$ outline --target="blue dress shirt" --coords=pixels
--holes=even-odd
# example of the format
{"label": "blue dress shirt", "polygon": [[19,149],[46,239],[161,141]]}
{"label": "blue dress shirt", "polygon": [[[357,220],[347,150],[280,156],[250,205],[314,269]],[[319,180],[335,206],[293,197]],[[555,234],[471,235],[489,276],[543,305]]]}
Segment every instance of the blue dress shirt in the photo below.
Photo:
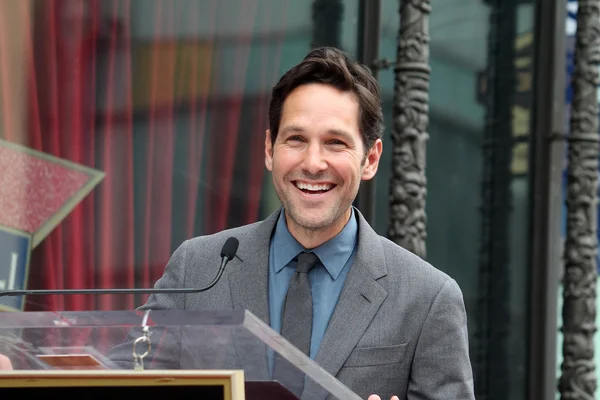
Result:
{"label": "blue dress shirt", "polygon": [[[308,274],[313,302],[313,321],[310,352],[310,358],[314,359],[338,300],[347,275],[355,255],[358,226],[353,208],[352,215],[343,230],[335,237],[312,250],[319,258],[321,263],[316,265]],[[295,257],[301,252],[306,250],[291,234],[287,227],[285,215],[282,208],[270,246],[269,271],[269,312],[271,328],[277,332],[281,332],[283,305],[290,281],[295,271],[296,265]]]}

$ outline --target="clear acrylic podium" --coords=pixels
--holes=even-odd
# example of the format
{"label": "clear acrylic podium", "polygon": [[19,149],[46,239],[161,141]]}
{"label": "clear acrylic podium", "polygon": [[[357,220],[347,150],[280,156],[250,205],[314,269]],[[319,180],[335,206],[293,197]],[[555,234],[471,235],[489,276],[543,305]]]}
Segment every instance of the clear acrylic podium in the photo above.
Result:
{"label": "clear acrylic podium", "polygon": [[[198,395],[204,399],[328,399],[351,400],[360,398],[248,311],[209,311],[155,310],[145,312],[140,311],[80,312],[0,312],[0,353],[9,357],[13,365],[14,371],[0,371],[0,392],[14,394],[37,388],[47,395],[50,387],[57,391],[60,385],[51,383],[53,378],[72,383],[59,390],[69,390],[61,393],[77,395],[76,390],[85,390],[86,398],[97,395],[103,398],[114,393],[126,394],[124,387],[130,387],[136,382],[141,382],[132,394],[141,395],[146,389],[159,398],[162,390],[167,390],[165,396]],[[214,383],[223,378],[229,383],[220,389],[205,382]],[[199,382],[205,376],[204,384],[186,386],[185,382]],[[111,383],[99,383],[91,379],[108,378]],[[279,379],[274,379],[275,368]]]}

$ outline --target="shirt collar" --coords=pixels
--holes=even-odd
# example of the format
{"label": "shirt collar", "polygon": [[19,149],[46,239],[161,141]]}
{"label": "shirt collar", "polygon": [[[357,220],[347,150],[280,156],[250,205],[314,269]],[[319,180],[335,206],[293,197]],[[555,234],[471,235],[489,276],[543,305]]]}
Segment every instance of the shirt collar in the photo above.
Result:
{"label": "shirt collar", "polygon": [[[349,221],[341,232],[333,238],[312,250],[319,258],[321,262],[333,279],[337,279],[343,268],[352,254],[356,243],[357,237],[358,226],[354,209],[352,207],[352,214]],[[274,266],[277,274],[286,266],[301,252],[306,250],[291,234],[288,229],[284,212],[282,207],[278,220],[273,238]]]}

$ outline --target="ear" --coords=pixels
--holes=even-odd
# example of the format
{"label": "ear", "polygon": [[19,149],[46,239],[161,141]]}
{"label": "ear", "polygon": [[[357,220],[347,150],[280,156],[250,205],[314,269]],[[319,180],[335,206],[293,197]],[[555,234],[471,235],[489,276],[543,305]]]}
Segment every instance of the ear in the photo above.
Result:
{"label": "ear", "polygon": [[267,170],[272,171],[273,155],[273,150],[270,131],[269,129],[266,130],[265,145],[265,165],[267,169]]}
{"label": "ear", "polygon": [[369,150],[366,156],[365,163],[362,174],[361,179],[364,180],[368,180],[372,179],[375,175],[377,171],[379,162],[382,152],[382,139],[377,139],[373,146]]}

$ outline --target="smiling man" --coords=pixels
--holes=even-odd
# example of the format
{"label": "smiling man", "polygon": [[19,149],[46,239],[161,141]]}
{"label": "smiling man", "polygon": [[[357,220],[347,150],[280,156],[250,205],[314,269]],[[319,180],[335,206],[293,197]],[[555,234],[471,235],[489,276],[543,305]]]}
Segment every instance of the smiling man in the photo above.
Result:
{"label": "smiling man", "polygon": [[[156,288],[204,287],[214,275],[213,269],[225,240],[232,236],[240,239],[237,255],[229,264],[221,280],[211,290],[192,294],[153,294],[141,309],[247,309],[270,326],[339,380],[364,399],[465,400],[474,399],[472,374],[468,351],[467,323],[462,293],[454,280],[415,255],[376,233],[352,204],[358,192],[361,181],[372,179],[377,171],[382,149],[383,118],[378,84],[368,70],[337,49],[319,48],[310,52],[301,63],[289,70],[273,88],[265,144],[265,163],[282,206],[264,221],[185,241],[173,254]],[[268,359],[268,374],[305,399],[322,398],[319,388],[290,372],[276,355]],[[158,368],[195,368],[193,356],[183,362],[176,357],[165,360],[167,367],[156,364]],[[131,357],[131,343],[116,348],[113,359],[124,361]],[[9,358],[0,355],[0,370],[12,368]],[[247,370],[249,378],[257,371]]]}
{"label": "smiling man", "polygon": [[[466,315],[461,291],[454,280],[413,254],[374,232],[358,210],[352,206],[361,182],[373,178],[377,171],[382,149],[383,118],[378,84],[368,70],[337,49],[319,48],[310,52],[301,63],[290,69],[273,88],[265,144],[265,163],[283,207],[263,221],[186,241],[176,250],[156,287],[202,287],[214,273],[212,266],[224,241],[232,235],[240,241],[237,256],[228,266],[223,278],[212,290],[196,294],[152,295],[142,309],[248,309],[363,398],[430,399],[474,399],[473,382],[468,350]],[[293,383],[304,398],[313,398],[301,381]],[[271,363],[275,379],[279,370],[276,358]]]}

